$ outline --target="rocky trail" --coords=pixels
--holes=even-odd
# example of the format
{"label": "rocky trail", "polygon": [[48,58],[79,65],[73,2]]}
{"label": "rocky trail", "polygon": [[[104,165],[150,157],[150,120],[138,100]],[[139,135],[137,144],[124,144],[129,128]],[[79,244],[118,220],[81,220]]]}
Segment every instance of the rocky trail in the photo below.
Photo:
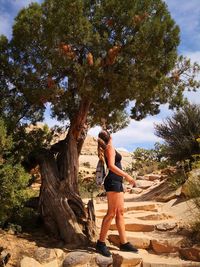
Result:
{"label": "rocky trail", "polygon": [[[114,221],[111,225],[108,237],[108,241],[112,244],[110,247],[113,254],[113,259],[118,258],[116,266],[130,266],[153,267],[167,267],[200,266],[200,247],[192,245],[191,241],[188,238],[188,234],[184,227],[188,223],[194,219],[193,205],[190,201],[186,201],[182,196],[181,188],[175,191],[167,189],[166,185],[167,181],[158,175],[141,177],[137,183],[137,188],[134,188],[132,194],[128,193],[125,194],[125,218],[126,230],[128,241],[135,245],[139,250],[138,254],[127,252],[123,252],[119,251],[119,239],[117,229]],[[106,211],[106,204],[99,204],[101,203],[95,205],[98,225],[100,225],[102,218]],[[156,201],[159,197],[160,201]],[[140,201],[144,199],[147,201]]]}
{"label": "rocky trail", "polygon": [[[126,230],[128,241],[135,245],[139,250],[138,254],[127,252],[123,252],[119,251],[119,239],[117,229],[114,221],[111,225],[108,237],[108,244],[113,254],[113,267],[123,266],[132,267],[130,266],[144,267],[181,267],[200,266],[200,246],[194,245],[188,237],[188,232],[184,227],[196,217],[195,209],[191,201],[186,201],[182,196],[181,187],[179,190],[173,191],[166,186],[167,180],[158,179],[162,177],[151,175],[149,180],[149,176],[142,176],[137,184],[137,188],[134,188],[132,194],[128,193],[125,194],[125,218]],[[99,226],[105,213],[107,204],[97,203],[95,205],[97,220]],[[155,200],[159,198],[160,202]],[[147,201],[142,201],[143,198]]]}
{"label": "rocky trail", "polygon": [[[0,245],[6,248],[11,255],[11,258],[6,267],[11,267],[15,266],[24,267],[95,267],[107,267],[111,266],[116,267],[189,267],[195,266],[200,267],[200,245],[193,243],[186,226],[194,219],[197,213],[191,201],[185,199],[183,195],[182,188],[174,191],[169,186],[165,175],[146,175],[137,179],[137,188],[126,189],[125,198],[125,215],[126,230],[128,241],[135,245],[139,249],[139,253],[123,252],[119,251],[119,239],[114,220],[109,230],[107,244],[111,251],[113,257],[107,258],[95,252],[94,246],[76,250],[67,248],[62,242],[58,242],[42,234],[37,236],[31,236],[7,234],[0,232]],[[96,197],[94,201],[97,229],[100,230],[101,223],[107,209],[106,197]]]}

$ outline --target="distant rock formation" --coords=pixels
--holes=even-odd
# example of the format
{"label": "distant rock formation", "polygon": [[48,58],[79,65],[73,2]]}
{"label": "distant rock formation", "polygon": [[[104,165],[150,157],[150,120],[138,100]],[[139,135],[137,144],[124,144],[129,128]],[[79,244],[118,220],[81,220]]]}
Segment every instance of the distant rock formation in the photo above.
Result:
{"label": "distant rock formation", "polygon": [[81,153],[83,155],[97,155],[97,139],[89,135],[88,134],[84,142]]}

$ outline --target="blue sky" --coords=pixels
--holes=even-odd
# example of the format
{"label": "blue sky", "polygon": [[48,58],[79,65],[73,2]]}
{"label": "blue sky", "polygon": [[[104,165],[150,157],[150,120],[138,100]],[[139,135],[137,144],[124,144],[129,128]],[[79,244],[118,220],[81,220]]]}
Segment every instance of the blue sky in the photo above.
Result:
{"label": "blue sky", "polygon": [[[190,58],[200,64],[200,0],[165,0],[172,16],[181,29],[181,42],[178,49],[179,53]],[[132,152],[136,147],[152,148],[156,141],[161,141],[154,134],[154,123],[161,123],[163,119],[164,119],[172,113],[167,108],[167,104],[161,107],[160,115],[154,116],[150,116],[139,122],[131,121],[130,125],[126,128],[113,135],[114,145],[118,148],[122,148]],[[4,34],[10,39],[12,31],[12,25],[15,17],[21,8],[26,6],[33,1],[29,0],[0,0],[0,34]],[[195,93],[187,93],[186,95],[191,102],[200,104],[200,92]],[[55,120],[52,120],[47,111],[46,122],[51,126],[55,124]],[[97,126],[96,128],[90,130],[89,135],[97,136],[99,129]],[[39,0],[33,2],[43,2]]]}

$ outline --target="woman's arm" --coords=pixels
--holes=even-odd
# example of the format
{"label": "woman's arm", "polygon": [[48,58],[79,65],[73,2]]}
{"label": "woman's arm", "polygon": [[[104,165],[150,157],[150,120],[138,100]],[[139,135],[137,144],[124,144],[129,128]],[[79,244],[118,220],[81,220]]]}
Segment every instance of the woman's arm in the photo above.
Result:
{"label": "woman's arm", "polygon": [[122,170],[115,165],[115,150],[113,146],[109,145],[108,145],[105,151],[106,157],[107,157],[108,165],[109,170],[110,170],[116,174],[125,178],[128,182],[134,186],[135,186],[135,182],[133,178],[127,173]]}

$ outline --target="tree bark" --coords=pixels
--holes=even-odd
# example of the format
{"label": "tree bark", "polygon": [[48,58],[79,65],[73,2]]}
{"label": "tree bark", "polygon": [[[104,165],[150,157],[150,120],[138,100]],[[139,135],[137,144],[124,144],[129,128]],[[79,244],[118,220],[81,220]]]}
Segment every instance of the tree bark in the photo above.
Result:
{"label": "tree bark", "polygon": [[95,230],[90,228],[95,228],[95,216],[90,216],[93,211],[91,204],[88,206],[89,210],[85,208],[79,194],[78,185],[78,163],[80,151],[86,136],[87,131],[86,122],[88,112],[90,104],[88,101],[82,101],[79,110],[71,123],[66,139],[58,144],[54,145],[51,150],[42,152],[39,158],[39,161],[41,172],[42,181],[39,200],[39,209],[45,224],[49,231],[69,244],[73,244],[76,246],[82,245],[93,239],[95,235]]}

